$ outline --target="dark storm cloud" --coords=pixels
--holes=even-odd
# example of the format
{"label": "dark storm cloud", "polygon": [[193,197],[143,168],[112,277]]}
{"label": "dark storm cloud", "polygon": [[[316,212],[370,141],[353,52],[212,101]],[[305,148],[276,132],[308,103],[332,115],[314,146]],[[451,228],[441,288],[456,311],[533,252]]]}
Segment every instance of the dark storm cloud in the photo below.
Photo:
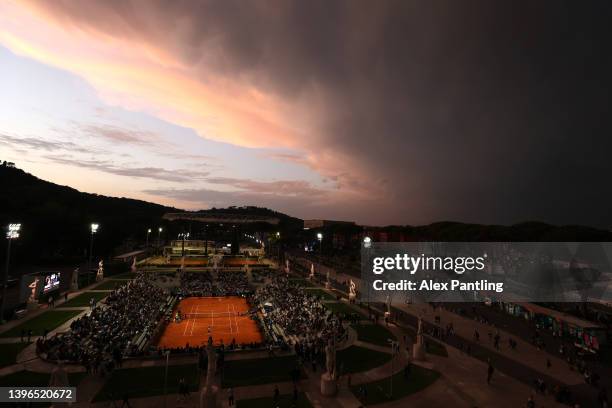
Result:
{"label": "dark storm cloud", "polygon": [[533,219],[565,224],[577,223],[608,227],[612,224],[609,210],[612,194],[607,181],[612,169],[610,113],[612,58],[610,36],[611,7],[609,2],[377,1],[186,1],[119,1],[92,2],[43,2],[40,6],[65,22],[114,35],[146,41],[178,56],[197,73],[211,71],[267,90],[287,101],[308,101],[313,94],[320,95],[316,133],[298,142],[312,155],[329,152],[351,158],[347,168],[327,169],[325,176],[338,179],[341,186],[375,191],[383,184],[386,194],[379,199],[388,207],[376,222],[425,222],[446,219],[491,223],[510,223]]}

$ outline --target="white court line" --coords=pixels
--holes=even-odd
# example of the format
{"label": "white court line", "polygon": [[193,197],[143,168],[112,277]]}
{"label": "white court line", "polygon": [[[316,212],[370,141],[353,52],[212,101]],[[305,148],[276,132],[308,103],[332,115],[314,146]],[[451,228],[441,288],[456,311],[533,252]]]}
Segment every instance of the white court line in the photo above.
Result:
{"label": "white court line", "polygon": [[[186,333],[189,326],[190,321],[191,320],[187,319],[187,323],[185,327],[183,336],[186,336]],[[194,305],[192,305],[191,308],[191,312],[193,312],[193,309]]]}
{"label": "white court line", "polygon": [[228,303],[227,308],[227,310],[229,318],[230,329],[230,333],[233,334],[232,320],[230,310],[230,306]]}
{"label": "white court line", "polygon": [[239,332],[239,328],[237,320],[236,312],[234,304],[232,304],[232,308],[234,313],[233,312],[233,317],[236,328],[236,334],[240,333]]}
{"label": "white court line", "polygon": [[[195,317],[190,320],[192,320],[192,324],[190,334],[190,336],[193,336],[193,331],[195,327],[196,322],[196,318]],[[199,305],[196,305],[195,313],[197,313],[199,308]]]}

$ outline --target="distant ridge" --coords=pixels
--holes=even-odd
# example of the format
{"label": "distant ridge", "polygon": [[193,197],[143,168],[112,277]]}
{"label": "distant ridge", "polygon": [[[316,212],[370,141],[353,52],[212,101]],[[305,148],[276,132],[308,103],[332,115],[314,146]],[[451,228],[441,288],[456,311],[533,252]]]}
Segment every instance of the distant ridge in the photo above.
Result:
{"label": "distant ridge", "polygon": [[[107,196],[80,192],[75,189],[43,180],[15,167],[0,164],[0,227],[12,222],[23,223],[22,236],[15,245],[16,259],[31,261],[62,262],[73,259],[82,261],[86,255],[89,243],[89,225],[93,222],[100,223],[100,231],[96,237],[95,253],[103,254],[135,248],[143,242],[148,228],[156,228],[164,223],[163,216],[168,213],[179,213],[183,210],[140,200]],[[349,229],[352,234],[362,231],[385,231],[391,237],[395,234],[404,234],[414,240],[461,241],[612,241],[612,232],[583,226],[555,226],[539,222],[525,222],[510,226],[469,224],[447,221],[421,226],[393,225],[382,227],[354,226]],[[254,206],[232,207],[216,208],[191,212],[195,214],[244,214],[265,217],[278,217],[281,221],[279,227],[297,233],[302,230],[302,220],[271,209]],[[5,246],[0,244],[0,256],[4,257]],[[149,238],[155,239],[156,231]]]}

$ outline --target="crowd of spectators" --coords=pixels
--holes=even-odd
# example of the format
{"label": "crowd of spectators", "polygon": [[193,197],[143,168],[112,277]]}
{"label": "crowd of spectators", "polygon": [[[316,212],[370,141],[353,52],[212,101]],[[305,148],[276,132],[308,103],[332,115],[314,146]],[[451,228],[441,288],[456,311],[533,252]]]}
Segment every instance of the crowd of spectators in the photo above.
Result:
{"label": "crowd of spectators", "polygon": [[241,271],[220,271],[217,275],[217,280],[218,296],[239,296],[252,294],[253,290],[252,287],[249,283],[246,273]]}
{"label": "crowd of spectators", "polygon": [[213,281],[212,274],[208,271],[201,272],[184,272],[180,274],[180,291],[183,296],[197,296],[208,297],[213,296],[216,290]]}
{"label": "crowd of spectators", "polygon": [[120,365],[123,357],[137,352],[135,339],[142,339],[153,332],[163,314],[163,307],[167,299],[167,295],[161,288],[148,282],[144,275],[138,275],[138,277],[115,290],[107,297],[104,303],[93,305],[91,312],[73,321],[68,332],[56,335],[47,339],[38,339],[37,344],[37,351],[48,359],[68,361],[83,364],[88,372],[109,371],[116,365]]}
{"label": "crowd of spectators", "polygon": [[218,271],[215,280],[210,271],[204,271],[202,272],[182,272],[180,282],[180,294],[185,297],[192,296],[210,297],[211,296],[245,296],[250,294],[254,291],[248,280],[247,274],[242,271]]}
{"label": "crowd of spectators", "polygon": [[318,297],[307,293],[300,285],[289,280],[284,277],[279,277],[278,279],[258,289],[252,300],[252,304],[262,308],[265,312],[263,320],[266,331],[275,333],[275,326],[281,329],[284,337],[292,342],[297,351],[307,349],[323,350],[329,339],[334,336],[338,339],[346,335],[342,320],[323,306]]}

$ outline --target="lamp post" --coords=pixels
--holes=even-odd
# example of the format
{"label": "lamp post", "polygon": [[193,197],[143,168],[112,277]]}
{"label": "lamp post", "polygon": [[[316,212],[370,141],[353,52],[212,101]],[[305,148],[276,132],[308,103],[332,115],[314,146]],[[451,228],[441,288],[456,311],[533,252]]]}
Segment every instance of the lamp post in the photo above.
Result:
{"label": "lamp post", "polygon": [[182,238],[182,247],[181,256],[184,257],[185,255],[185,240],[191,235],[188,233],[181,233],[180,235],[179,233],[179,238]]}
{"label": "lamp post", "polygon": [[392,399],[393,395],[393,364],[395,357],[397,354],[399,350],[399,341],[391,340],[393,339],[388,339],[388,342],[390,342],[392,355],[391,358],[391,365],[390,386],[390,391],[389,398]]}
{"label": "lamp post", "polygon": [[159,226],[158,231],[157,246],[159,250],[160,245],[161,231],[162,233],[163,229],[164,228],[160,227]]}
{"label": "lamp post", "polygon": [[145,249],[148,249],[149,243],[149,236],[152,231],[150,227],[149,229],[148,227],[146,237],[146,242]]}
{"label": "lamp post", "polygon": [[207,229],[208,225],[207,223],[204,227],[204,231],[205,249],[205,256],[208,257],[208,242]]}
{"label": "lamp post", "polygon": [[[368,236],[367,236],[363,238],[363,245],[366,251],[367,255],[366,255],[369,260],[370,254],[370,249],[372,245],[372,239]],[[368,277],[368,282],[366,283],[368,288],[368,294],[367,296],[368,304],[369,306],[370,298],[370,290],[372,282],[371,282]]]}
{"label": "lamp post", "polygon": [[13,239],[19,238],[19,232],[22,224],[8,224],[8,230],[6,235],[7,239],[7,247],[6,262],[3,280],[2,294],[2,298],[0,304],[0,323],[4,323],[4,312],[6,295],[7,287],[8,274],[10,262],[10,257],[11,243]]}
{"label": "lamp post", "polygon": [[97,232],[100,225],[96,223],[92,223],[90,226],[90,245],[88,262],[87,275],[87,283],[89,286],[90,282],[90,275],[92,262],[93,250],[94,236]]}
{"label": "lamp post", "polygon": [[320,231],[318,234],[317,232],[317,238],[319,242],[320,256],[322,256],[322,243],[323,235]]}

